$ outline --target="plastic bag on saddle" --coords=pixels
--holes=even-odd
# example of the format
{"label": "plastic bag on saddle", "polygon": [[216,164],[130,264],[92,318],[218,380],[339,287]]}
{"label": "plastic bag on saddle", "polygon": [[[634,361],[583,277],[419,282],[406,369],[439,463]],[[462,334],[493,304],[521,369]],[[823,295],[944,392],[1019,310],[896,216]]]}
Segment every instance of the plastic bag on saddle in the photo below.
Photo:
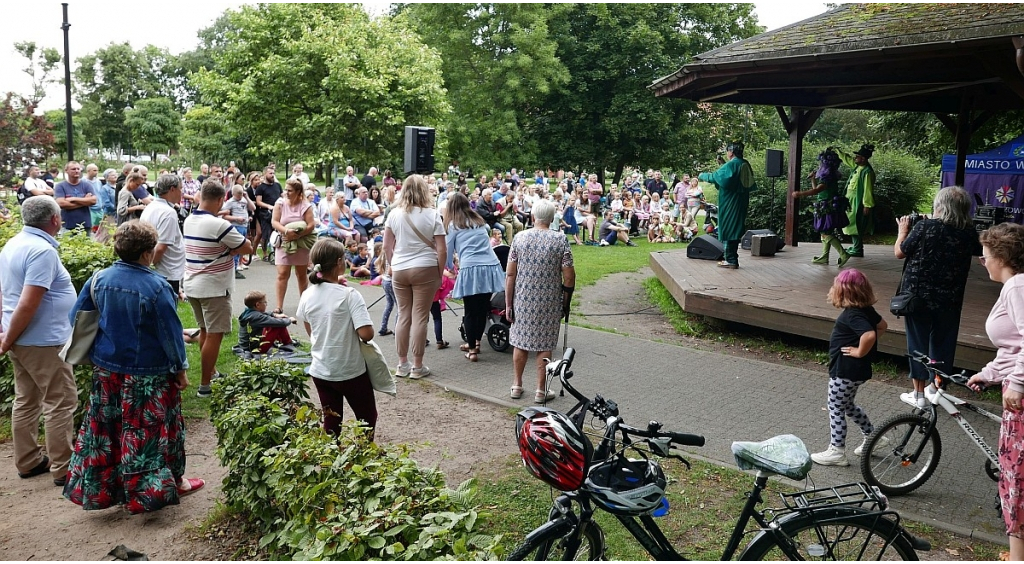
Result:
{"label": "plastic bag on saddle", "polygon": [[801,480],[805,478],[813,464],[805,445],[801,439],[791,434],[777,436],[760,442],[734,442],[731,447],[736,462],[739,468],[745,470],[751,469],[765,471],[785,476],[795,480]]}

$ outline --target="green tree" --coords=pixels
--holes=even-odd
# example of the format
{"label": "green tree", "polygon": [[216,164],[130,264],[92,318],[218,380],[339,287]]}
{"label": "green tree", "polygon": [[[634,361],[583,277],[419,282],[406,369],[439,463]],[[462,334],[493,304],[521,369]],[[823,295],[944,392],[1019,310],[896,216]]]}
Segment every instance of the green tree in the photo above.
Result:
{"label": "green tree", "polygon": [[174,109],[171,99],[161,97],[138,100],[133,107],[125,110],[125,125],[131,130],[133,145],[137,150],[149,153],[155,161],[157,152],[168,152],[177,147],[179,136],[181,132],[181,115]]}
{"label": "green tree", "polygon": [[216,66],[194,74],[204,103],[216,109],[237,132],[251,136],[250,151],[257,157],[300,158],[309,162],[331,162],[345,158],[364,165],[399,160],[403,147],[403,127],[408,124],[439,126],[448,111],[440,81],[440,58],[412,33],[404,17],[370,19],[358,6],[337,4],[261,4],[226,12],[215,38],[219,47],[212,55]]}
{"label": "green tree", "polygon": [[[893,146],[928,160],[932,165],[939,165],[944,154],[955,152],[955,137],[933,114],[904,112],[872,112],[869,119],[870,131],[864,137]],[[1024,111],[998,112],[972,134],[969,146],[970,153],[981,152],[995,148],[1019,136],[1024,129]],[[955,122],[957,118],[954,114],[951,118]]]}
{"label": "green tree", "polygon": [[61,81],[54,76],[54,72],[61,60],[59,52],[54,48],[48,48],[38,47],[36,42],[28,42],[18,42],[14,44],[15,51],[28,60],[28,65],[22,70],[30,77],[32,84],[32,94],[29,99],[33,105],[38,105],[45,96],[47,85]]}
{"label": "green tree", "polygon": [[180,145],[186,159],[204,162],[226,162],[241,155],[246,149],[247,139],[240,145],[238,136],[232,133],[223,120],[211,107],[198,105],[189,109],[184,116],[180,141]]}
{"label": "green tree", "polygon": [[82,105],[81,114],[86,120],[85,136],[92,146],[107,148],[130,148],[130,132],[125,123],[125,110],[133,107],[138,100],[164,96],[164,88],[160,69],[169,57],[165,51],[150,46],[137,52],[126,42],[107,46],[78,59],[79,66],[75,73],[79,101]]}
{"label": "green tree", "polygon": [[12,93],[8,93],[0,102],[0,186],[11,186],[15,179],[23,173],[23,167],[31,162],[45,162],[46,158],[54,151],[54,138],[51,126],[44,116],[36,114],[36,105],[30,100]]}
{"label": "green tree", "polygon": [[449,143],[447,148],[451,158],[482,167],[509,167],[510,163],[537,162],[541,141],[535,131],[538,101],[569,82],[569,69],[558,59],[556,35],[565,31],[550,27],[551,19],[571,9],[569,4],[424,4],[403,5],[402,12],[408,15],[427,44],[439,50],[442,58],[443,79],[453,111],[444,131]]}
{"label": "green tree", "polygon": [[[749,133],[767,125],[747,123],[766,112],[733,107],[704,108],[686,100],[656,98],[648,86],[656,79],[676,71],[694,55],[760,32],[751,4],[575,4],[568,10],[559,12],[548,22],[558,42],[557,56],[567,68],[571,80],[548,95],[539,105],[533,130],[543,153],[553,164],[598,171],[600,176],[607,167],[614,171],[617,180],[626,165],[668,166],[681,159],[689,163],[700,159],[706,150],[718,147],[723,140],[740,137],[737,130],[747,124]],[[730,125],[724,139],[708,135],[716,115]],[[713,108],[714,114],[701,115]]]}
{"label": "green tree", "polygon": [[[67,154],[66,121],[66,112],[62,109],[56,109],[45,111],[44,116],[50,126],[50,130],[57,133],[54,140],[53,151],[62,157],[62,160],[66,160]],[[83,132],[83,120],[75,111],[72,117],[74,141],[74,146],[78,148],[84,148],[86,144]]]}

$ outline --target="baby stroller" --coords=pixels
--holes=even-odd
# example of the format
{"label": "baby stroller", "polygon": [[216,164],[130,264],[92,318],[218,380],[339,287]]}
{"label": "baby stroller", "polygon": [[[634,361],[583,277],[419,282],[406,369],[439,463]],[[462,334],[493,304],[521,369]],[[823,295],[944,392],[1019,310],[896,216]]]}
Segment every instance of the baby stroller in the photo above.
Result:
{"label": "baby stroller", "polygon": [[[491,348],[498,352],[503,352],[509,349],[509,336],[510,324],[505,315],[505,291],[500,291],[492,294],[490,302],[491,309],[485,327],[484,333]],[[508,245],[500,245],[493,248],[504,272],[507,267],[507,262],[510,249]],[[466,319],[464,318],[460,327],[460,334],[464,342],[468,342],[467,335],[464,324]]]}

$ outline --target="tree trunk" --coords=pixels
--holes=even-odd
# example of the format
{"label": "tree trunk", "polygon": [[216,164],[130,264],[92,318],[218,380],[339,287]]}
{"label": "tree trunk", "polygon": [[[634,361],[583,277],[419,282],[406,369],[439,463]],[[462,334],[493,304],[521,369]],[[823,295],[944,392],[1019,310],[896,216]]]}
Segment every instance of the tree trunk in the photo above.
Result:
{"label": "tree trunk", "polygon": [[612,183],[619,184],[621,180],[623,171],[625,166],[624,162],[620,160],[616,165],[614,177]]}
{"label": "tree trunk", "polygon": [[318,162],[315,167],[315,170],[313,180],[316,182],[320,182],[324,181],[324,162]]}

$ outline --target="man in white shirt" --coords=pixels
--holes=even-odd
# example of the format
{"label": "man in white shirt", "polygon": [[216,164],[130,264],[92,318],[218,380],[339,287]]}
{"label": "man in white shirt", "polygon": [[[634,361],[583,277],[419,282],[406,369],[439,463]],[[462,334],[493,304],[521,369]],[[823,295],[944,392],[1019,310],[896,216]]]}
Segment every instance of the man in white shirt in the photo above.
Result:
{"label": "man in white shirt", "polygon": [[350,205],[355,196],[355,191],[362,186],[359,179],[354,174],[354,169],[351,165],[346,168],[346,175],[343,179],[343,185],[346,205]]}
{"label": "man in white shirt", "polygon": [[356,190],[356,197],[352,202],[350,206],[355,222],[355,227],[365,239],[369,239],[368,233],[372,228],[375,219],[381,215],[379,207],[373,200],[368,199],[368,188],[361,187]]}
{"label": "man in white shirt", "polygon": [[152,263],[156,271],[169,282],[176,295],[180,295],[181,282],[185,269],[185,251],[183,235],[179,228],[178,215],[175,205],[180,205],[182,194],[181,180],[176,175],[164,174],[159,177],[156,184],[156,199],[142,211],[140,219],[153,225],[157,230],[158,238]]}
{"label": "man in white shirt", "polygon": [[252,245],[230,223],[217,215],[222,209],[226,194],[224,187],[218,180],[209,177],[201,189],[199,206],[184,222],[184,239],[186,243],[186,266],[183,281],[183,287],[200,329],[200,344],[202,373],[198,397],[209,397],[212,393],[210,385],[216,369],[216,364],[223,335],[232,329],[231,295],[234,288],[234,278],[233,255],[252,253]]}
{"label": "man in white shirt", "polygon": [[308,175],[304,171],[302,163],[296,163],[293,167],[292,175],[291,178],[297,178],[303,182],[303,186],[310,184],[310,179]]}
{"label": "man in white shirt", "polygon": [[42,195],[54,196],[54,191],[40,178],[41,172],[39,167],[32,164],[29,168],[28,175],[25,181],[25,188],[30,193],[28,197]]}

